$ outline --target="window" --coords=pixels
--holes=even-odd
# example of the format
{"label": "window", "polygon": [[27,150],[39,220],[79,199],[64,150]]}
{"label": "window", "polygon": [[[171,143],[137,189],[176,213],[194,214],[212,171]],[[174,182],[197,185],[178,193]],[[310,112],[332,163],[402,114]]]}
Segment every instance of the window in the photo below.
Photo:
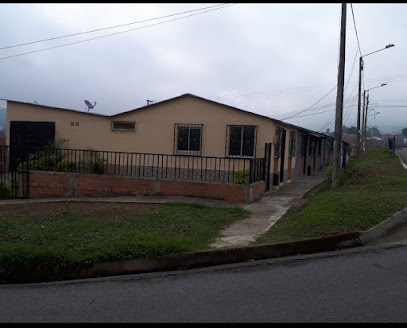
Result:
{"label": "window", "polygon": [[301,149],[300,156],[306,156],[307,142],[307,135],[303,133],[301,135]]}
{"label": "window", "polygon": [[276,139],[276,140],[274,152],[274,157],[276,158],[280,158],[281,154],[281,146],[282,128],[280,127],[276,127],[276,133],[275,131]]}
{"label": "window", "polygon": [[112,131],[135,131],[135,122],[133,121],[112,121],[111,127]]}
{"label": "window", "polygon": [[296,131],[290,131],[289,148],[289,157],[295,157],[296,151]]}
{"label": "window", "polygon": [[257,126],[247,125],[227,125],[227,145],[229,145],[229,149],[226,153],[230,156],[249,157],[254,157],[255,153],[256,136],[256,132]]}
{"label": "window", "polygon": [[320,139],[318,139],[318,155],[321,155],[321,151],[322,145],[321,146],[322,140]]}
{"label": "window", "polygon": [[177,153],[197,155],[201,155],[202,137],[202,124],[175,124],[174,132],[175,136],[174,145],[174,152]]}

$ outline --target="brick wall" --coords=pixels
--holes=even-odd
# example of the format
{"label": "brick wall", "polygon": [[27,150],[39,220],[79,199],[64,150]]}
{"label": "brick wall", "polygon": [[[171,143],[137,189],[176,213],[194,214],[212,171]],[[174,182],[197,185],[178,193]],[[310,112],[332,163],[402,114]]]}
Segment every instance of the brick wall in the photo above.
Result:
{"label": "brick wall", "polygon": [[266,189],[266,184],[263,180],[262,182],[257,183],[251,186],[251,193],[252,191],[251,199],[252,201],[257,199],[262,195],[265,193]]}
{"label": "brick wall", "polygon": [[149,196],[154,195],[183,196],[202,197],[214,199],[218,199],[233,202],[250,202],[260,197],[265,191],[265,182],[259,182],[252,186],[244,185],[168,180],[142,179],[133,177],[115,176],[55,172],[37,171],[29,171],[29,198],[41,198],[95,196],[131,196],[144,195]]}

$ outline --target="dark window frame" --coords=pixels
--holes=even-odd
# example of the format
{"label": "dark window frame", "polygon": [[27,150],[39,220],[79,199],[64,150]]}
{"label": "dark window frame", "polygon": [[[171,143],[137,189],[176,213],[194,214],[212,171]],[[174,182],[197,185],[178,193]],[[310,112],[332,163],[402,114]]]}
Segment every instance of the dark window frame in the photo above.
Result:
{"label": "dark window frame", "polygon": [[[174,123],[174,154],[181,155],[186,155],[201,156],[202,154],[203,127],[203,124],[187,123]],[[199,140],[198,142],[199,146],[197,150],[191,149],[195,147],[191,143],[191,130],[199,130],[200,130],[199,136]],[[181,130],[188,130],[187,145],[186,149],[180,149],[180,138],[179,140]]]}
{"label": "dark window frame", "polygon": [[[128,131],[135,132],[135,121],[111,121],[111,130],[114,131]],[[126,125],[131,125],[134,127],[126,127]],[[120,126],[121,124],[121,128]]]}
{"label": "dark window frame", "polygon": [[290,131],[289,144],[289,152],[288,156],[291,157],[295,157],[296,155],[296,139],[297,135],[296,131]]}
{"label": "dark window frame", "polygon": [[[256,158],[257,139],[257,135],[258,125],[249,125],[237,124],[235,125],[226,125],[226,138],[225,153],[225,157],[234,158]],[[237,128],[241,128],[240,137],[240,141],[239,154],[230,154],[231,150],[231,139],[232,129],[236,129],[237,132]],[[253,128],[252,144],[251,155],[244,154],[244,140],[246,134],[247,137],[247,132],[245,133],[245,128]]]}
{"label": "dark window frame", "polygon": [[276,142],[274,146],[274,158],[280,158],[281,156],[281,147],[282,149],[281,139],[283,131],[283,128],[279,127],[276,127],[275,133],[276,137]]}

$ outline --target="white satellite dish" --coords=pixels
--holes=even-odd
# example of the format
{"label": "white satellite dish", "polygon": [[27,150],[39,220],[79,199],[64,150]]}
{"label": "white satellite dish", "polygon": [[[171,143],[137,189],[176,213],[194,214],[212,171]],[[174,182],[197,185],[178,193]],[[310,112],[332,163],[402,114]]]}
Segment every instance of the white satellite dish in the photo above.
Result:
{"label": "white satellite dish", "polygon": [[84,100],[84,101],[88,108],[88,112],[90,109],[94,109],[93,108],[96,104],[96,102],[94,102],[93,106],[88,100]]}

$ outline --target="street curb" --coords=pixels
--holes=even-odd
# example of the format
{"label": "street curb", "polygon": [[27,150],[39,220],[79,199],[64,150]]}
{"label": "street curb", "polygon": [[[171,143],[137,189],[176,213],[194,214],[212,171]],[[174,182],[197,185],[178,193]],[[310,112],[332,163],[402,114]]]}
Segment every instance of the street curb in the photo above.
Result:
{"label": "street curb", "polygon": [[242,262],[251,262],[255,260],[267,259],[295,255],[306,254],[329,251],[352,247],[362,246],[358,232],[353,232],[326,237],[315,238],[298,241],[258,245],[243,247],[208,250],[201,251],[169,256],[159,259],[142,259],[99,263],[83,264],[76,268],[65,268],[64,271],[44,269],[27,272],[14,272],[11,277],[1,283],[23,283],[46,282],[65,280],[70,280],[111,276],[142,273],[189,269]]}
{"label": "street curb", "polygon": [[120,262],[96,263],[87,265],[81,268],[73,278],[75,279],[136,273],[176,270],[243,262],[295,255],[330,251],[361,246],[365,245],[378,238],[390,230],[407,221],[407,207],[369,230],[363,231],[340,234],[332,236],[315,238],[298,241],[230,248],[202,251],[197,252],[165,257],[159,260],[149,260],[145,259]]}
{"label": "street curb", "polygon": [[390,230],[403,223],[407,222],[407,207],[401,211],[396,213],[392,216],[379,224],[370,229],[366,231],[359,232],[359,239],[363,245],[367,244],[381,236]]}
{"label": "street curb", "polygon": [[45,282],[114,276],[119,275],[180,270],[244,262],[296,255],[333,251],[341,249],[364,246],[399,225],[407,221],[407,207],[369,230],[340,234],[332,236],[315,238],[298,241],[230,248],[217,249],[186,253],[164,257],[160,259],[143,259],[98,263],[83,264],[75,268],[66,269],[62,272],[57,270],[41,270],[26,272],[14,272],[10,281],[5,281],[1,283],[22,283]]}

